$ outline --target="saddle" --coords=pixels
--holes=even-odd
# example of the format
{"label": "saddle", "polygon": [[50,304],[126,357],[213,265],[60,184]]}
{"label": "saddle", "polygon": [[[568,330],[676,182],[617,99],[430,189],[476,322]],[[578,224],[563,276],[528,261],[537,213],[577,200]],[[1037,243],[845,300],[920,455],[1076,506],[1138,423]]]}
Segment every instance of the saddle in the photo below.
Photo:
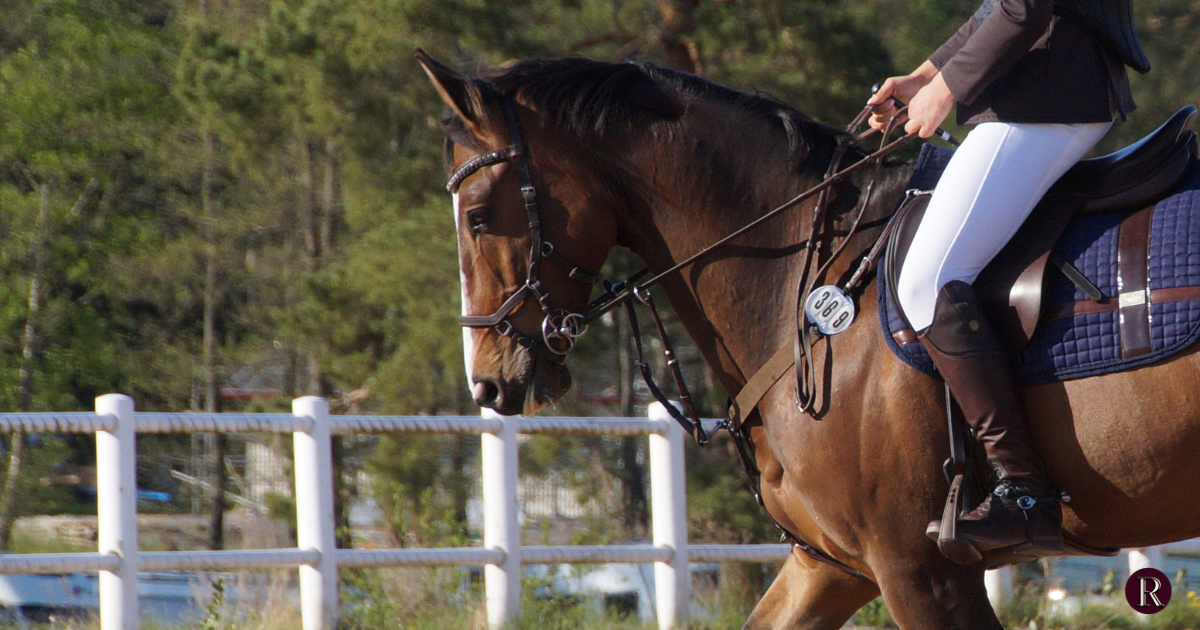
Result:
{"label": "saddle", "polygon": [[[1149,327],[1139,325],[1147,320],[1147,237],[1153,205],[1165,198],[1190,175],[1192,162],[1200,157],[1196,132],[1190,128],[1198,110],[1191,105],[1182,108],[1148,136],[1118,152],[1078,162],[1048,191],[1007,246],[983,271],[974,284],[991,322],[1012,355],[1018,354],[1032,339],[1043,314],[1043,289],[1048,263],[1058,269],[1093,301],[1066,305],[1071,315],[1121,309],[1121,357],[1130,358],[1151,352]],[[1134,211],[1122,220],[1118,238],[1118,268],[1120,292],[1116,299],[1106,296],[1072,265],[1052,252],[1069,222],[1077,218]],[[913,188],[933,188],[937,181],[919,181],[922,170],[940,175],[941,168],[922,169],[923,162],[934,160],[948,161],[950,152],[923,150],[908,195],[898,211],[880,267],[881,277],[889,295],[885,297],[899,313],[899,303],[894,293],[899,273],[932,192],[914,192]],[[894,331],[891,339],[900,346],[917,342],[916,333],[907,325]]]}

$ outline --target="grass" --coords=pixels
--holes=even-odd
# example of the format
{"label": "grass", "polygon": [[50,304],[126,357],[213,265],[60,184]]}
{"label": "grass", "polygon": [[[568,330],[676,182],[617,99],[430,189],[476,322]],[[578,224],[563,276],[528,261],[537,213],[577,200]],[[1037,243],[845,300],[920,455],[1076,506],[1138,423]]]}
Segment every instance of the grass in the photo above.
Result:
{"label": "grass", "polygon": [[[344,570],[338,630],[485,630],[486,622],[483,591],[477,574],[460,569],[402,569],[394,570]],[[236,600],[228,596],[256,590],[240,586],[238,579],[262,584],[263,575],[247,574],[198,586],[195,594],[205,617],[201,624],[165,625],[152,622],[142,623],[143,630],[174,630],[197,627],[201,630],[293,630],[301,626],[292,572],[281,572],[272,577],[265,598]],[[510,630],[650,630],[658,626],[653,622],[640,622],[635,615],[603,610],[597,601],[568,596],[547,596],[546,581],[528,577],[523,587],[522,617]],[[703,616],[689,626],[693,630],[722,630],[741,627],[754,603],[736,586],[718,587],[699,584],[693,597]],[[22,625],[0,622],[0,630],[100,630],[95,619],[68,619],[47,623]]]}
{"label": "grass", "polygon": [[[338,630],[482,630],[486,627],[482,587],[476,573],[450,568],[344,571]],[[1200,598],[1182,588],[1176,591],[1169,606],[1162,612],[1141,619],[1128,607],[1120,591],[1106,597],[1087,596],[1083,605],[1070,613],[1051,603],[1037,587],[1020,589],[999,615],[1006,628],[1033,630],[1200,630]],[[280,572],[272,576],[246,574],[198,586],[195,592],[206,617],[201,624],[166,625],[143,622],[143,630],[175,630],[185,627],[206,630],[292,630],[300,627],[298,603],[295,599],[293,572]],[[526,579],[521,619],[509,630],[650,630],[657,625],[604,609],[596,601],[568,596],[546,597],[545,580]],[[689,627],[693,630],[724,630],[741,628],[754,604],[757,594],[732,580],[719,586],[697,583],[693,597],[693,610],[699,612]],[[882,601],[877,599],[858,612],[853,620],[859,627],[885,628],[896,627]],[[84,619],[25,625],[0,622],[0,630],[100,630],[97,621]],[[256,598],[245,597],[250,591],[262,595]],[[226,596],[242,592],[240,600]]]}
{"label": "grass", "polygon": [[1001,611],[1000,618],[1006,628],[1025,628],[1035,630],[1200,630],[1200,598],[1181,584],[1174,591],[1172,599],[1165,609],[1156,614],[1143,616],[1136,614],[1125,600],[1122,588],[1106,596],[1075,594],[1081,604],[1072,611],[1063,606],[1052,604],[1039,589],[1022,589]]}
{"label": "grass", "polygon": [[9,548],[11,553],[25,554],[34,553],[60,553],[93,552],[97,549],[94,543],[89,544],[60,538],[43,536],[23,531],[19,529],[14,529],[10,542]]}

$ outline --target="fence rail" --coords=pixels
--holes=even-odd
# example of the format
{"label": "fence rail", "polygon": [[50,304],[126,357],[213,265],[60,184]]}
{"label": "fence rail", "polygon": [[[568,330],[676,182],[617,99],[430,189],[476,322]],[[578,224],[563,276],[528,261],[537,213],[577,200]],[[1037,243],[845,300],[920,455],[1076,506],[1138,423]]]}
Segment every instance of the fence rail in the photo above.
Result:
{"label": "fence rail", "polygon": [[[685,625],[689,586],[688,562],[781,561],[791,552],[789,545],[687,545],[683,433],[660,405],[652,405],[648,418],[603,418],[503,417],[487,411],[480,417],[329,416],[326,400],[309,396],[294,400],[293,414],[136,413],[132,398],[114,394],[98,397],[95,412],[0,414],[0,432],[95,433],[97,444],[98,553],[0,555],[0,574],[99,572],[101,630],[135,630],[138,626],[137,575],[138,571],[215,571],[298,567],[303,630],[332,630],[337,620],[337,570],[342,567],[484,566],[488,625],[496,629],[519,614],[521,565],[572,563],[654,563],[656,610],[660,629]],[[136,433],[293,433],[298,546],[294,548],[233,551],[139,552],[136,513]],[[481,434],[484,540],[483,548],[337,550],[334,540],[332,435],[386,432]],[[520,546],[517,519],[517,434],[649,435],[653,544],[644,545],[572,546]]]}
{"label": "fence rail", "polygon": [[[99,572],[101,630],[136,630],[138,626],[137,575],[138,571],[214,571],[298,567],[303,630],[333,630],[337,619],[337,570],[344,567],[484,566],[488,625],[497,629],[519,614],[521,564],[576,563],[654,563],[655,607],[660,630],[685,626],[690,587],[688,562],[781,561],[793,550],[787,545],[688,545],[687,537],[682,430],[659,404],[651,405],[648,419],[502,417],[485,410],[482,417],[329,416],[326,400],[313,397],[295,399],[292,414],[135,413],[131,398],[113,393],[98,398],[95,412],[0,414],[0,432],[95,433],[97,442],[98,552],[0,555],[0,574]],[[293,433],[298,547],[237,551],[139,552],[137,548],[135,439],[137,433],[195,433],[200,432]],[[332,435],[387,432],[481,434],[484,547],[413,549],[337,549],[334,540]],[[517,490],[517,434],[649,435],[653,544],[594,546],[521,546],[519,540]],[[1200,539],[1129,552],[1130,570],[1161,565],[1163,553],[1200,553]],[[997,604],[1011,593],[1011,574],[1003,568],[985,576],[991,600]]]}

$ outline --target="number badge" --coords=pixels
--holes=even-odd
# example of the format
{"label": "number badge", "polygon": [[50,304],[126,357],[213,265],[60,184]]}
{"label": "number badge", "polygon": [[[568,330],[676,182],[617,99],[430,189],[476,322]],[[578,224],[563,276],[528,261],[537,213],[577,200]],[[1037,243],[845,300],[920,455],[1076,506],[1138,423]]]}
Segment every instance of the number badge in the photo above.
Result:
{"label": "number badge", "polygon": [[856,314],[853,302],[841,289],[833,285],[826,285],[813,290],[808,297],[803,308],[808,320],[814,323],[820,332],[826,335],[834,335],[845,331],[852,323]]}

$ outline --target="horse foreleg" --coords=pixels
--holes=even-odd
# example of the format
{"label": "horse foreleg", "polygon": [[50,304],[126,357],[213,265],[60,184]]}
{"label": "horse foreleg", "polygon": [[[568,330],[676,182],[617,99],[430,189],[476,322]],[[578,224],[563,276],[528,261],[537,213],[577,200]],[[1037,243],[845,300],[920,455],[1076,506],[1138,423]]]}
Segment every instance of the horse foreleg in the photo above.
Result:
{"label": "horse foreleg", "polygon": [[850,575],[838,569],[816,561],[800,551],[794,549],[768,590],[756,606],[743,630],[816,630],[840,628],[852,614],[879,594],[879,589],[874,583],[866,579]]}

